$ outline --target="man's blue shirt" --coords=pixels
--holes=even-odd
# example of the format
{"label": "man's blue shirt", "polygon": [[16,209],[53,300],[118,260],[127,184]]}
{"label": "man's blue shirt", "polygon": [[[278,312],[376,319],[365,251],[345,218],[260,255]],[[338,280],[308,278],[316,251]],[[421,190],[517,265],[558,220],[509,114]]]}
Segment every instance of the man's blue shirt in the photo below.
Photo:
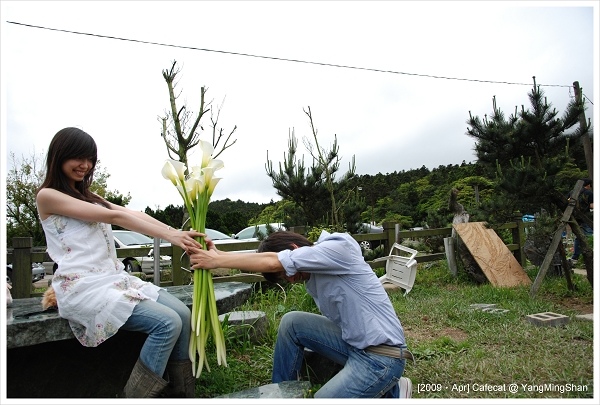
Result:
{"label": "man's blue shirt", "polygon": [[289,277],[299,272],[310,273],[310,278],[306,283],[306,289],[313,298],[322,314],[338,325],[342,331],[342,338],[349,344],[360,349],[381,344],[399,346],[405,343],[405,339],[403,329],[386,292],[376,275],[364,259],[359,245],[349,234],[343,233],[330,234],[324,231],[314,245],[279,252],[278,257]]}

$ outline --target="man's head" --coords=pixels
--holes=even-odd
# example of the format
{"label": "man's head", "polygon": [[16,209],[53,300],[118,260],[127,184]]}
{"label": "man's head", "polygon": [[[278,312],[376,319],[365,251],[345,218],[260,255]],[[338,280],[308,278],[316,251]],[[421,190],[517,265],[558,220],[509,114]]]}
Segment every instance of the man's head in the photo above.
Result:
{"label": "man's head", "polygon": [[583,187],[585,188],[589,186],[591,189],[592,185],[592,180],[589,178],[584,178],[583,181]]}
{"label": "man's head", "polygon": [[[261,242],[258,248],[257,252],[279,252],[287,249],[292,250],[301,247],[314,245],[307,238],[300,234],[288,231],[278,231],[270,234]],[[277,273],[262,273],[265,279],[270,282],[277,283],[285,276],[285,272],[279,272]]]}

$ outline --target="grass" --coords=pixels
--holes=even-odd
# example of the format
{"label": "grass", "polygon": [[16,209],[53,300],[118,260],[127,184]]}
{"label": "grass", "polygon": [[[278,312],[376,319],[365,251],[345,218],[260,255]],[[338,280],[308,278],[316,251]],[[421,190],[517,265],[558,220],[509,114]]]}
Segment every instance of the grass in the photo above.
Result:
{"label": "grass", "polygon": [[[529,298],[529,287],[509,288],[496,288],[488,284],[476,285],[465,275],[451,276],[444,261],[419,265],[414,288],[405,297],[402,290],[389,291],[389,296],[404,328],[408,346],[416,358],[416,364],[408,363],[404,375],[413,381],[413,398],[593,398],[594,384],[593,322],[576,320],[574,315],[593,312],[593,290],[584,275],[572,275],[576,290],[568,292],[564,278],[546,276],[535,298]],[[271,383],[273,351],[279,322],[284,313],[294,310],[319,312],[302,284],[288,285],[282,289],[258,284],[250,299],[236,311],[264,311],[270,324],[261,345],[252,343],[248,337],[239,337],[225,325],[228,367],[217,366],[213,348],[207,350],[211,371],[204,370],[196,382],[196,397],[211,398]],[[538,327],[527,321],[525,316],[540,312],[554,312],[570,316],[568,325],[557,327]],[[471,309],[470,304],[497,304],[496,308],[509,310],[504,313],[492,313]],[[534,281],[538,269],[532,267],[527,270],[530,279]],[[508,393],[509,384],[517,384],[517,393]],[[507,390],[493,392],[491,388]]]}
{"label": "grass", "polygon": [[[576,291],[568,292],[564,278],[546,277],[535,298],[529,298],[529,287],[509,288],[495,288],[488,284],[477,286],[465,276],[453,277],[447,269],[443,261],[432,264],[420,264],[414,289],[406,297],[401,290],[389,291],[390,298],[404,327],[408,345],[416,358],[416,364],[408,363],[404,374],[413,381],[413,398],[593,398],[593,339],[593,322],[577,320],[573,317],[583,312],[592,312],[594,291],[585,276],[573,275]],[[211,371],[203,371],[196,384],[196,397],[209,398],[270,383],[273,350],[279,321],[284,313],[293,310],[319,312],[301,283],[280,288],[257,288],[248,302],[236,310],[263,311],[269,319],[269,331],[261,344],[253,344],[247,339],[228,336],[228,368],[216,366],[212,351],[208,350]],[[540,312],[554,312],[570,316],[568,325],[557,327],[537,327],[526,320],[527,315]],[[469,305],[478,303],[497,304],[496,308],[509,310],[504,313],[493,313],[472,309]],[[537,270],[533,268],[528,270],[529,277],[534,281]],[[511,384],[518,384],[516,393],[507,392]]]}

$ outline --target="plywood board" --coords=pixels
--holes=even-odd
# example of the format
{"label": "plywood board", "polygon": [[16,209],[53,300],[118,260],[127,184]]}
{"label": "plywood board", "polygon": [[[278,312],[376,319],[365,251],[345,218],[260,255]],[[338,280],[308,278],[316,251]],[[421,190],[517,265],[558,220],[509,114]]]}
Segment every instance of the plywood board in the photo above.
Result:
{"label": "plywood board", "polygon": [[512,287],[520,285],[531,286],[531,281],[518,261],[493,229],[486,228],[484,222],[473,222],[471,223],[465,223],[453,224],[454,228],[465,245],[492,285],[499,287]]}

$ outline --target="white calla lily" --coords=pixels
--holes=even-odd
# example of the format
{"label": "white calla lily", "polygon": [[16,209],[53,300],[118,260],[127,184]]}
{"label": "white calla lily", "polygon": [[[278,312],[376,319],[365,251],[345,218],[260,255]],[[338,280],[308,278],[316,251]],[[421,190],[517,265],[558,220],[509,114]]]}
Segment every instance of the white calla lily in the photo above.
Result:
{"label": "white calla lily", "polygon": [[202,169],[203,178],[207,184],[211,182],[210,181],[214,174],[214,169],[210,167],[206,167]]}
{"label": "white calla lily", "polygon": [[199,146],[202,152],[202,160],[201,165],[202,167],[206,167],[209,163],[211,160],[212,154],[214,150],[214,149],[211,143],[206,141],[201,140],[199,143]]}
{"label": "white calla lily", "polygon": [[190,177],[199,178],[203,177],[203,170],[201,166],[192,166],[191,171],[189,175]]}
{"label": "white calla lily", "polygon": [[221,179],[221,178],[212,177],[208,185],[207,192],[209,196],[213,196],[212,195],[217,184]]}
{"label": "white calla lily", "polygon": [[[191,228],[204,233],[209,201],[220,178],[214,177],[214,172],[224,167],[222,160],[212,159],[213,147],[210,142],[200,141],[199,146],[202,152],[202,159],[201,164],[190,168],[178,161],[168,159],[162,169],[162,176],[173,183],[184,200],[184,203],[190,217]],[[193,272],[193,282],[194,286],[192,302],[192,331],[190,339],[189,355],[193,365],[194,374],[198,379],[204,366],[210,371],[207,358],[205,353],[209,334],[211,334],[215,344],[218,364],[227,366],[225,341],[216,305],[212,275],[209,270],[199,269]],[[199,241],[205,246],[204,241],[200,237]],[[189,174],[185,177],[186,170]]]}
{"label": "white calla lily", "polygon": [[185,165],[181,162],[170,159],[165,162],[165,163],[161,172],[164,178],[169,180],[176,186],[184,181],[185,175]]}
{"label": "white calla lily", "polygon": [[224,162],[218,159],[213,159],[209,161],[209,162],[204,168],[210,167],[215,171],[220,169],[224,167]]}

